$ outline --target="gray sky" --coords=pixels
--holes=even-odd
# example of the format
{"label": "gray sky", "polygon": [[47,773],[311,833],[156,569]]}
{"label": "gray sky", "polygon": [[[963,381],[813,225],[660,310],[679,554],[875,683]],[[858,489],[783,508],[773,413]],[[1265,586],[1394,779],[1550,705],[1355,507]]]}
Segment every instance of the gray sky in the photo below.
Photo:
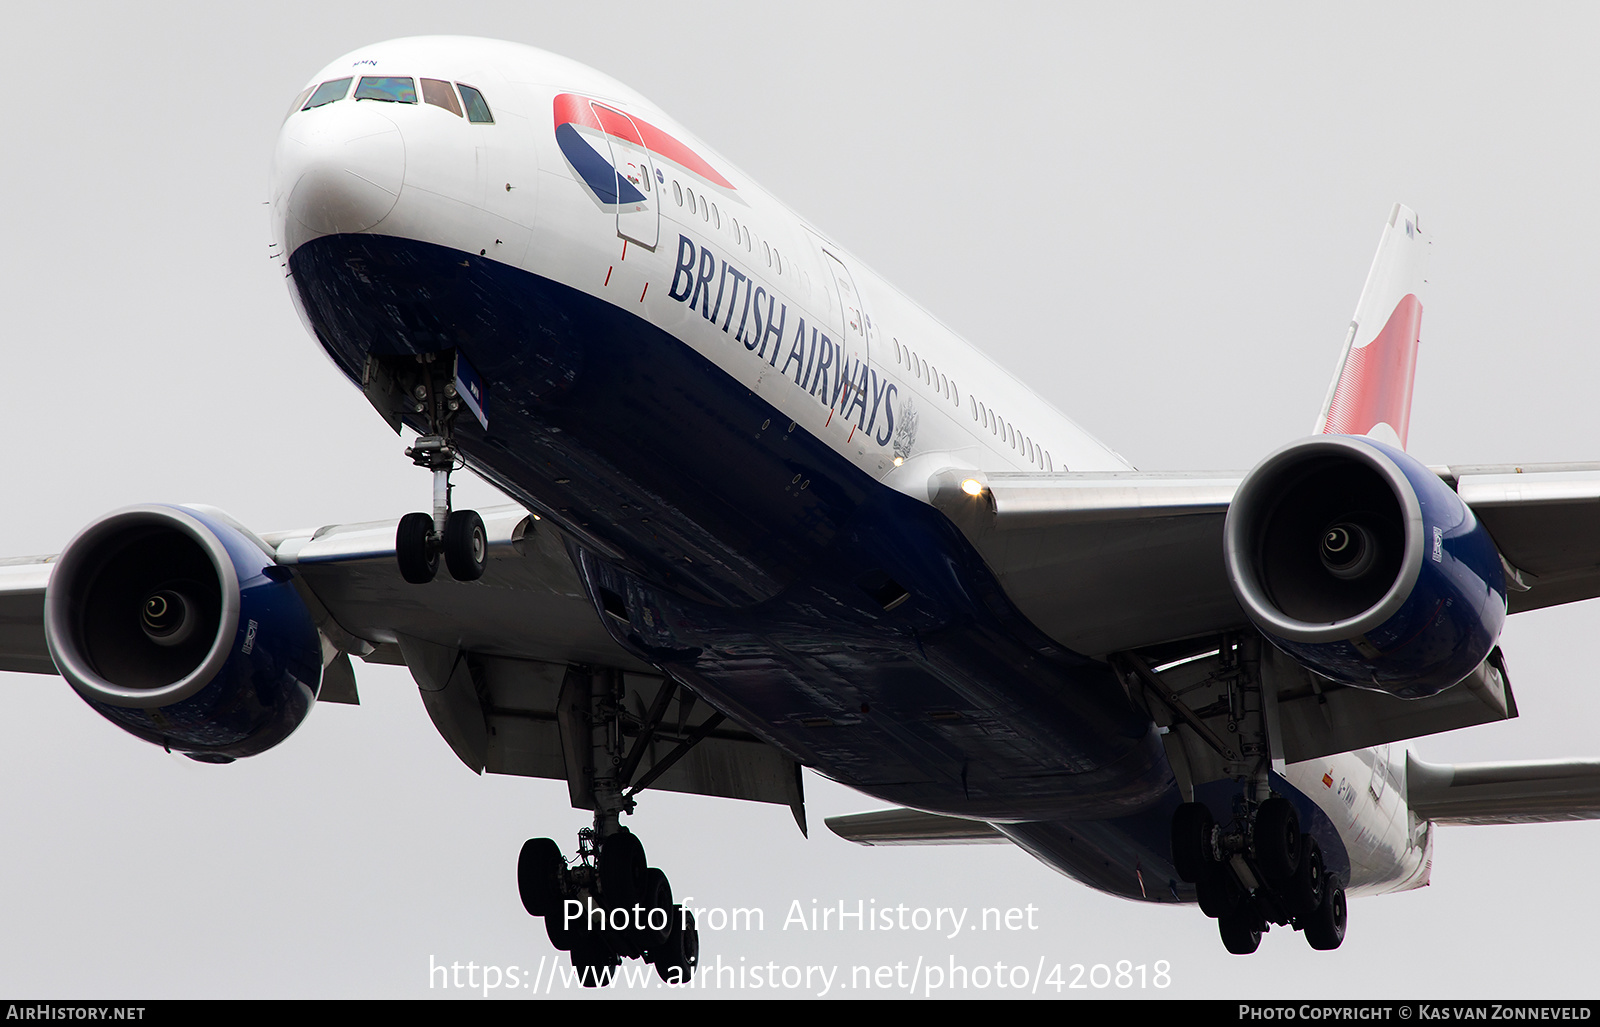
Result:
{"label": "gray sky", "polygon": [[[90,518],[133,501],[211,502],[261,530],[394,516],[426,505],[428,481],[300,327],[267,250],[266,170],[283,110],[310,74],[341,53],[379,39],[434,32],[500,36],[566,54],[628,82],[1143,469],[1243,468],[1311,427],[1384,219],[1396,199],[1414,206],[1434,241],[1410,449],[1428,463],[1600,458],[1595,403],[1600,197],[1594,187],[1597,10],[1591,6],[1349,5],[1325,12],[1264,5],[1006,5],[978,16],[970,4],[609,5],[605,19],[572,4],[358,5],[259,5],[33,5],[7,22],[8,144],[0,169],[0,307],[13,483],[0,552],[54,552]],[[428,996],[428,959],[532,968],[554,953],[515,898],[514,857],[524,837],[549,834],[568,846],[584,820],[558,783],[472,776],[437,738],[404,671],[358,666],[364,706],[319,708],[296,736],[264,757],[219,769],[167,755],[111,728],[55,678],[0,675],[9,712],[0,723],[0,992],[46,996]],[[784,809],[670,795],[649,796],[633,825],[682,898],[767,911],[762,933],[702,933],[705,959],[748,964],[1020,964],[1171,963],[1171,988],[1069,992],[1089,996],[1592,995],[1587,934],[1600,909],[1586,872],[1600,853],[1600,827],[1591,824],[1441,830],[1430,889],[1353,902],[1345,947],[1325,955],[1280,929],[1249,959],[1228,956],[1198,910],[1145,907],[1096,894],[1010,849],[862,850],[831,838],[822,817],[881,805],[809,774],[812,839],[803,842]],[[1517,617],[1503,638],[1522,719],[1423,742],[1432,761],[1594,756],[1600,688],[1584,655],[1600,616],[1592,603]],[[783,931],[784,911],[811,900],[970,908],[1038,906],[1039,930],[943,937]]]}

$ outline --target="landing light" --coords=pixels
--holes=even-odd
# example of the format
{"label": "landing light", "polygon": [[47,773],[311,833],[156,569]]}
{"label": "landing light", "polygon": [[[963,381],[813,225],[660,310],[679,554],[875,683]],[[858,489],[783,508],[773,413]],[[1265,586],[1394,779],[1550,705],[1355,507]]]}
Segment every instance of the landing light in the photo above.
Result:
{"label": "landing light", "polygon": [[897,467],[901,466],[904,462],[904,458],[899,456],[893,457],[893,464]]}
{"label": "landing light", "polygon": [[975,497],[979,496],[983,493],[984,488],[981,482],[974,478],[967,478],[961,484],[962,489],[967,495]]}

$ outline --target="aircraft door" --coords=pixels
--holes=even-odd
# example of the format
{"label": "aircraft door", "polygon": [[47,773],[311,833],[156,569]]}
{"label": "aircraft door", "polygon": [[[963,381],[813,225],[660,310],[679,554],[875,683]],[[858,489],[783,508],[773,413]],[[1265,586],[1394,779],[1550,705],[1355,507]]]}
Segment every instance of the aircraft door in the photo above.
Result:
{"label": "aircraft door", "polygon": [[848,363],[868,364],[870,348],[870,322],[866,315],[863,303],[851,275],[843,263],[824,247],[820,247],[842,311],[841,341]]}
{"label": "aircraft door", "polygon": [[602,127],[616,174],[616,218],[618,235],[653,249],[659,240],[658,183],[650,154],[635,123],[626,114],[591,100],[591,107]]}

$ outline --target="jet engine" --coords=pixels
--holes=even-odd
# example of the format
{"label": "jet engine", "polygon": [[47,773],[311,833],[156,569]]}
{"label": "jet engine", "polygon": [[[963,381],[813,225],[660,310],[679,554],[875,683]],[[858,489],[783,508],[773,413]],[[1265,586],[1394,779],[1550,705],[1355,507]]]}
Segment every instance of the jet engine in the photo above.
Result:
{"label": "jet engine", "polygon": [[1504,624],[1507,608],[1503,563],[1484,526],[1444,481],[1406,453],[1362,436],[1320,436],[1290,444],[1267,457],[1241,482],[1225,520],[1225,561],[1233,590],[1250,619],[1274,644],[1308,668],[1339,683],[1414,698],[1435,694],[1463,679],[1489,655]]}
{"label": "jet engine", "polygon": [[281,742],[306,718],[320,686],[322,664],[319,632],[289,576],[260,542],[218,512],[200,508],[147,505],[118,510],[88,525],[60,553],[45,596],[45,630],[50,653],[60,673],[95,710],[134,736],[204,761],[222,763],[259,753]]}

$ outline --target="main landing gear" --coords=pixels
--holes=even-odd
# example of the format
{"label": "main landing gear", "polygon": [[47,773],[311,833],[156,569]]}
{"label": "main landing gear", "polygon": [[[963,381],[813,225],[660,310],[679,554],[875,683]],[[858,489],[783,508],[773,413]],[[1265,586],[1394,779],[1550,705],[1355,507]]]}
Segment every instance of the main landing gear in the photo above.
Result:
{"label": "main landing gear", "polygon": [[518,887],[524,907],[531,915],[544,917],[548,939],[557,949],[568,951],[585,988],[610,984],[622,957],[641,958],[652,964],[661,980],[674,985],[690,981],[698,961],[698,933],[693,914],[674,902],[670,882],[661,870],[648,866],[642,844],[628,828],[619,828],[602,841],[590,827],[580,831],[577,861],[569,866],[556,842],[544,837],[525,842],[518,861]]}
{"label": "main landing gear", "polygon": [[[426,416],[431,430],[405,451],[416,465],[429,469],[434,477],[432,513],[408,513],[400,520],[396,534],[396,557],[403,579],[414,584],[426,584],[436,576],[441,554],[451,577],[459,581],[476,581],[484,572],[488,554],[486,533],[481,517],[473,510],[452,511],[450,475],[458,466],[459,457],[451,441],[451,429],[462,403],[453,378],[439,373],[426,373],[412,390],[412,398]],[[436,365],[425,365],[426,371]]]}
{"label": "main landing gear", "polygon": [[[577,775],[581,792],[573,805],[593,810],[593,826],[580,831],[576,858],[569,863],[554,840],[535,838],[524,844],[518,862],[518,887],[524,907],[531,915],[543,917],[550,943],[569,953],[585,987],[609,985],[622,958],[640,958],[652,964],[661,980],[671,985],[688,983],[698,962],[699,938],[693,913],[674,902],[672,887],[664,872],[649,865],[638,836],[618,823],[622,814],[634,812],[637,794],[658,779],[723,720],[720,713],[709,717],[676,747],[654,759],[649,769],[640,773],[645,754],[682,685],[665,678],[642,718],[628,709],[622,672],[569,667],[558,702],[570,730],[569,768],[581,760]],[[588,740],[587,756],[580,753],[585,736]]]}
{"label": "main landing gear", "polygon": [[1175,812],[1172,824],[1172,855],[1179,877],[1195,885],[1201,911],[1218,921],[1219,933],[1229,953],[1253,954],[1271,924],[1302,930],[1313,949],[1332,950],[1342,944],[1348,919],[1344,888],[1334,876],[1326,875],[1319,844],[1301,831],[1294,807],[1283,797],[1274,795],[1251,806],[1227,825],[1217,825],[1208,807],[1196,802],[1182,803]]}

